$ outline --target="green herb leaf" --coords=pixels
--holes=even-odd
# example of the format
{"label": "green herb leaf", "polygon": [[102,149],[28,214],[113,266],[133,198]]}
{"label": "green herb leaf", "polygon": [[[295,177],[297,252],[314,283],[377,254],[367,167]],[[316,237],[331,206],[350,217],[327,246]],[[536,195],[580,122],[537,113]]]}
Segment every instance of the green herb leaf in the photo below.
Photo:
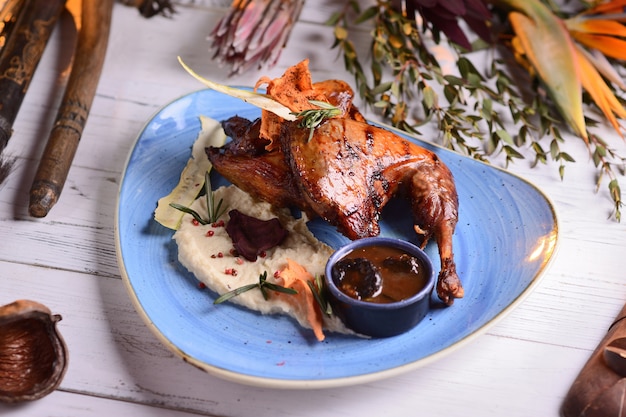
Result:
{"label": "green herb leaf", "polygon": [[267,282],[265,282],[262,286],[270,290],[283,293],[288,294],[294,295],[298,293],[298,291],[294,289]]}
{"label": "green herb leaf", "polygon": [[200,224],[205,225],[210,223],[205,220],[194,210],[185,206],[181,205],[177,203],[170,203],[170,206],[185,213],[192,215],[196,221],[198,221]]}
{"label": "green herb leaf", "polygon": [[214,205],[214,196],[211,185],[209,172],[205,172],[205,180],[204,187],[206,195],[207,210],[210,218],[207,220],[203,219],[195,210],[177,203],[172,202],[168,205],[171,207],[193,216],[195,220],[204,225],[217,222],[219,218],[225,211],[225,209],[220,211],[223,201],[221,198],[216,208]]}
{"label": "green herb leaf", "polygon": [[323,294],[323,281],[319,275],[315,276],[316,283],[314,284],[313,282],[306,280],[307,284],[313,295],[316,302],[324,314],[329,317],[332,315],[332,309],[330,305],[325,298]]}
{"label": "green herb leaf", "polygon": [[254,283],[256,284],[251,284],[236,288],[236,289],[226,293],[222,295],[215,300],[213,304],[219,304],[224,302],[234,297],[253,289],[259,287],[259,283]]}
{"label": "green herb leaf", "polygon": [[342,112],[341,109],[326,102],[314,100],[309,100],[310,103],[318,107],[317,109],[310,109],[299,112],[292,112],[300,121],[299,126],[303,128],[309,128],[310,132],[308,140],[310,141],[312,137],[315,128],[325,120],[334,117],[341,116]]}
{"label": "green herb leaf", "polygon": [[248,291],[257,288],[261,291],[264,299],[268,300],[270,296],[267,290],[293,295],[298,293],[295,289],[284,287],[273,283],[267,282],[267,271],[264,271],[259,277],[259,282],[254,284],[250,284],[239,287],[222,295],[215,300],[213,304],[219,304]]}
{"label": "green herb leaf", "polygon": [[219,218],[226,211],[226,206],[222,211],[221,208],[224,199],[220,199],[216,207],[214,200],[214,194],[211,183],[210,178],[210,174],[207,172],[205,175],[205,189],[207,208],[208,213],[209,217],[208,223],[213,223],[217,222]]}

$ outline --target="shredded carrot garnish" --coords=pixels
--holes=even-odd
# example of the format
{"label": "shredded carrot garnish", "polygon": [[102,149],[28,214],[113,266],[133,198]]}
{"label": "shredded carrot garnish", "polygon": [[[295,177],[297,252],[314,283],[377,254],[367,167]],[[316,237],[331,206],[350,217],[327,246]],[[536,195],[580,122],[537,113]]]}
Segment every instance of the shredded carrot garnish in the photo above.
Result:
{"label": "shredded carrot garnish", "polygon": [[279,272],[276,281],[278,285],[296,290],[298,294],[290,295],[277,294],[282,297],[294,307],[300,316],[304,316],[311,327],[318,341],[323,341],[325,337],[323,330],[323,315],[307,282],[310,281],[315,285],[315,279],[302,265],[290,259],[287,259],[287,266]]}

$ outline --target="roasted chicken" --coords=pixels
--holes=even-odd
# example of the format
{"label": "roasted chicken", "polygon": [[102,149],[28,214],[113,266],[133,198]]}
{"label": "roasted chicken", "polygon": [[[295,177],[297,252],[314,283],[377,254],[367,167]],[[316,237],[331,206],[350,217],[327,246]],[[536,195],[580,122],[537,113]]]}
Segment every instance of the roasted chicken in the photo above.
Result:
{"label": "roasted chicken", "polygon": [[327,102],[342,106],[344,116],[325,120],[311,132],[308,128],[300,127],[298,121],[289,122],[272,115],[272,125],[264,135],[265,112],[260,120],[252,121],[234,117],[221,123],[232,140],[221,148],[208,148],[207,154],[215,169],[228,180],[257,198],[281,207],[292,206],[298,207],[310,216],[319,216],[337,227],[338,231],[352,239],[379,235],[379,218],[383,208],[394,195],[401,194],[410,200],[415,232],[423,236],[423,247],[432,236],[438,244],[441,266],[436,289],[439,298],[448,305],[464,294],[453,258],[452,238],[457,221],[458,201],[455,185],[450,171],[437,155],[385,129],[368,124],[351,103],[351,90],[342,83],[311,84],[312,92],[306,93],[319,99],[322,95]]}

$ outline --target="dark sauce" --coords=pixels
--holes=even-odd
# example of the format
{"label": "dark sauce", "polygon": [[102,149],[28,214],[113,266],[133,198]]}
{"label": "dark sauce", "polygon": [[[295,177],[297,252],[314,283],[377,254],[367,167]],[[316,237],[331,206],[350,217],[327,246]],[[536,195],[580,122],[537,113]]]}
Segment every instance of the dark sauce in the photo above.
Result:
{"label": "dark sauce", "polygon": [[345,294],[358,300],[376,303],[390,303],[409,298],[419,292],[426,285],[428,278],[425,273],[422,262],[417,258],[395,247],[371,245],[355,249],[339,260],[332,268],[332,278],[336,286]]}

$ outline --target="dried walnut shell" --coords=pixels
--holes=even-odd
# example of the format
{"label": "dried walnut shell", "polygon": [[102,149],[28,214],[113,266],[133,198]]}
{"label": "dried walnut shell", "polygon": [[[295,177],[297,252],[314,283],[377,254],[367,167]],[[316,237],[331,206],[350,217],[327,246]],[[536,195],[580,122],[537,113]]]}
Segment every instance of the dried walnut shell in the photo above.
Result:
{"label": "dried walnut shell", "polygon": [[61,336],[56,329],[56,323],[61,319],[61,315],[52,315],[47,307],[37,302],[26,300],[19,300],[10,304],[0,307],[0,402],[7,402],[11,403],[34,400],[38,399],[48,394],[58,387],[65,373],[68,362],[68,355],[66,346]]}

